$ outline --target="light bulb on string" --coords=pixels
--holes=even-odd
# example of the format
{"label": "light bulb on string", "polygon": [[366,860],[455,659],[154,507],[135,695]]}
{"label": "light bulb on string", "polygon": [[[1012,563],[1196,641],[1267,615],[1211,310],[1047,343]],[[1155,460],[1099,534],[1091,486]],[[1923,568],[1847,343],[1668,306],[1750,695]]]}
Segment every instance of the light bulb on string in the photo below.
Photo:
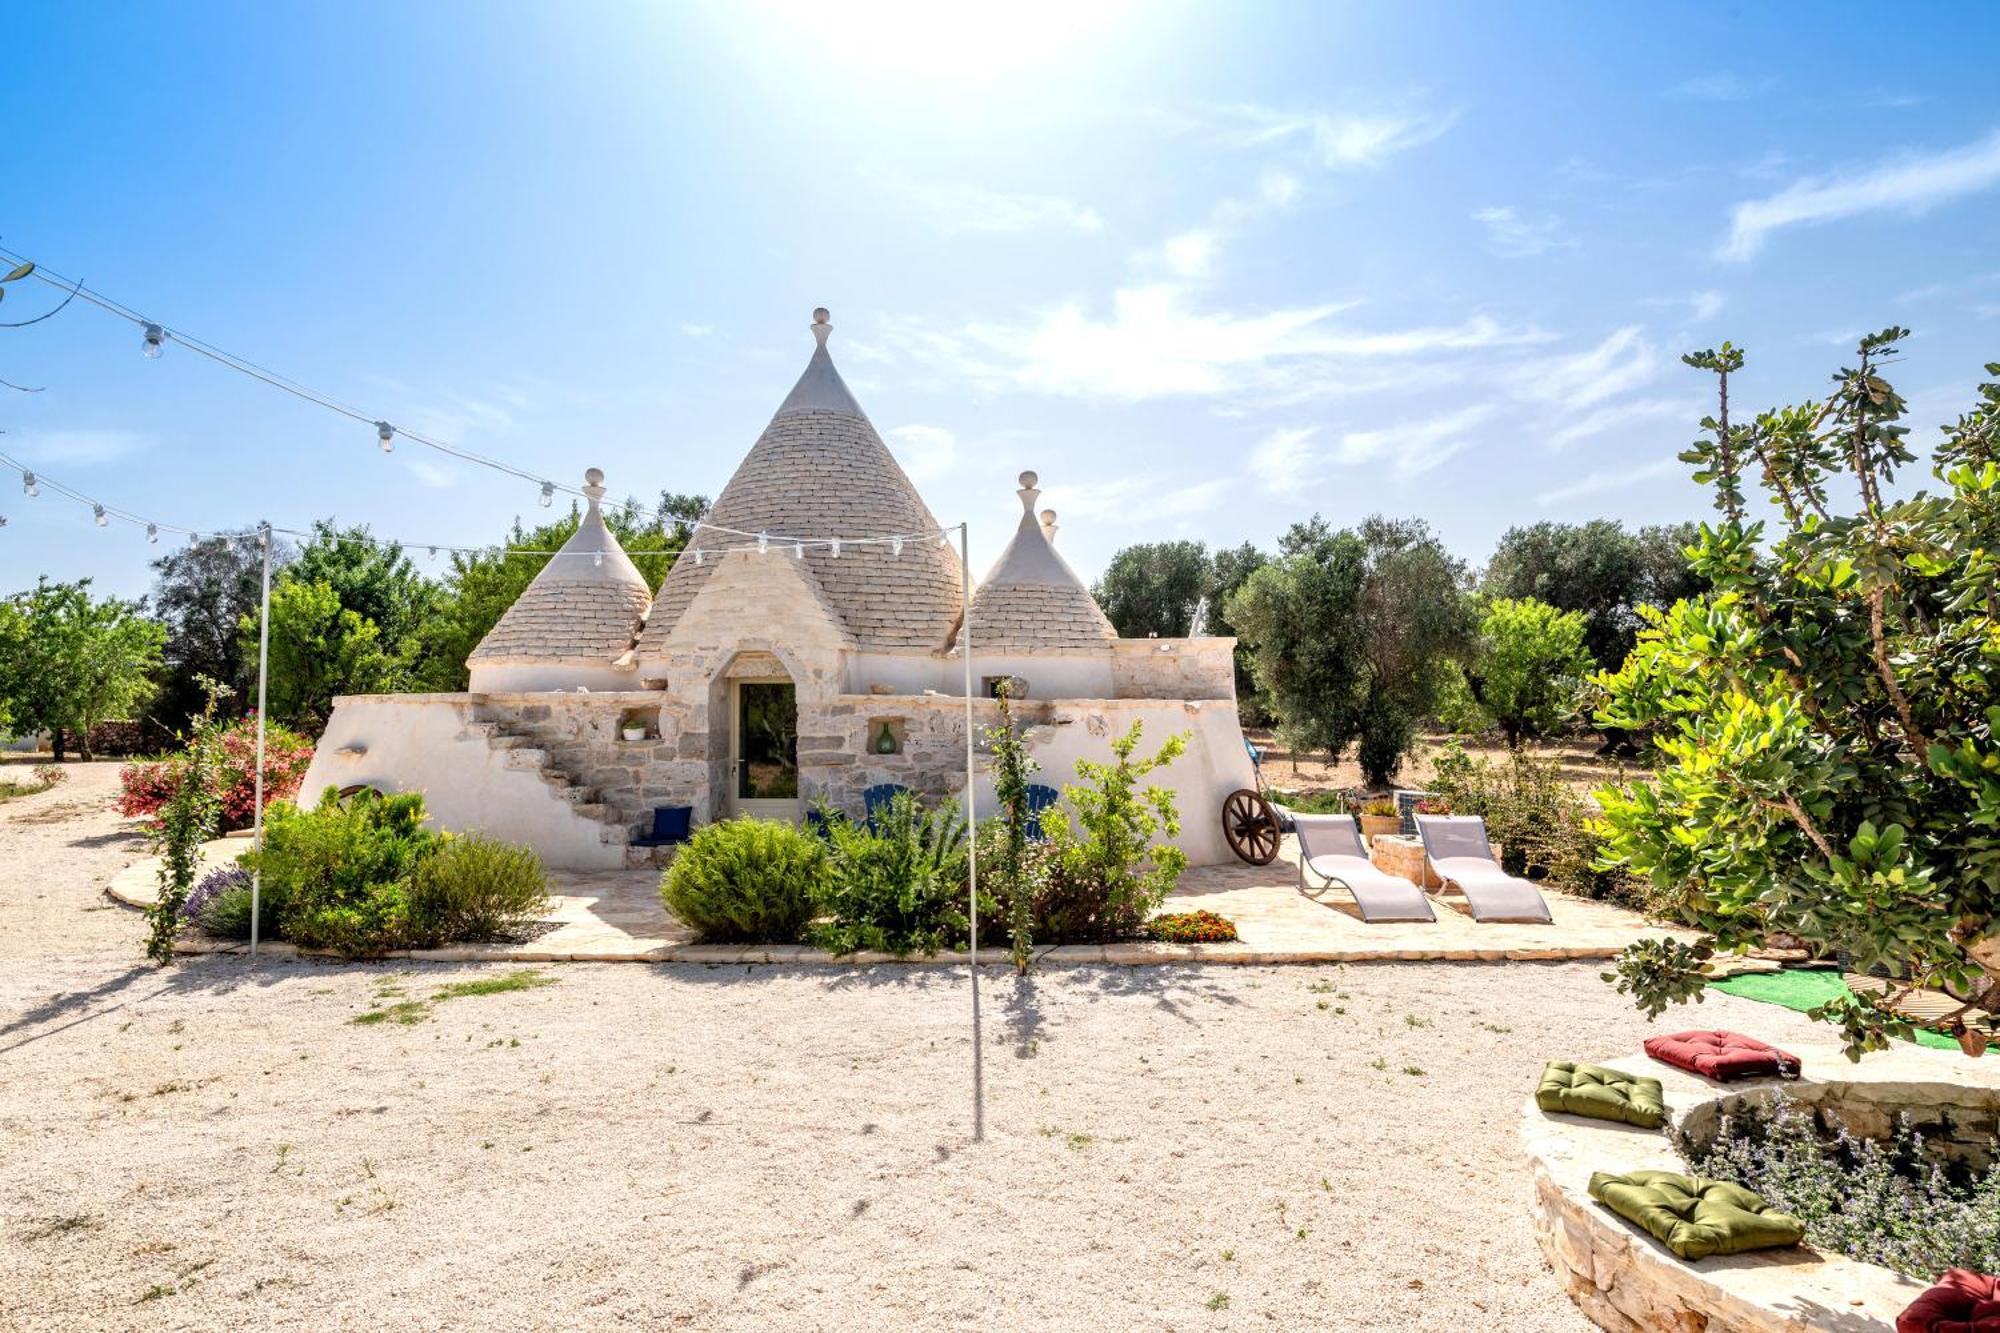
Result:
{"label": "light bulb on string", "polygon": [[903,544],[903,539],[899,536],[891,538],[891,550],[893,558],[900,558]]}
{"label": "light bulb on string", "polygon": [[603,565],[604,558],[602,551],[594,552],[593,561],[594,566],[599,567]]}
{"label": "light bulb on string", "polygon": [[23,490],[25,495],[30,498],[34,498],[40,495],[35,473],[31,470],[23,472]]}
{"label": "light bulb on string", "polygon": [[551,507],[554,494],[554,482],[544,481],[540,489],[540,506],[546,508]]}
{"label": "light bulb on string", "polygon": [[108,516],[104,505],[96,502],[93,506],[94,521],[98,527],[108,527]]}
{"label": "light bulb on string", "polygon": [[839,539],[832,539],[829,546],[829,554],[831,558],[838,558],[841,552],[842,544]]}
{"label": "light bulb on string", "polygon": [[390,423],[378,420],[375,424],[377,437],[381,451],[386,454],[393,451],[393,439],[396,433],[395,429]]}
{"label": "light bulb on string", "polygon": [[760,555],[767,553],[769,545],[769,538],[767,534],[760,533],[757,538],[757,550]]}
{"label": "light bulb on string", "polygon": [[149,359],[156,359],[162,354],[166,333],[160,325],[153,323],[144,324],[142,348],[143,355]]}
{"label": "light bulb on string", "polygon": [[805,550],[803,542],[795,543],[794,553],[795,559],[803,560],[805,554]]}
{"label": "light bulb on string", "polygon": [[5,515],[0,515],[0,528],[7,526],[8,520]]}
{"label": "light bulb on string", "polygon": [[429,558],[435,560],[438,554],[438,548],[434,546],[427,547]]}
{"label": "light bulb on string", "polygon": [[200,541],[200,534],[195,532],[189,532],[188,538],[190,549],[198,548]]}
{"label": "light bulb on string", "polygon": [[704,562],[704,551],[700,548],[696,548],[693,553],[694,557],[694,565],[701,566]]}
{"label": "light bulb on string", "polygon": [[149,544],[157,544],[159,540],[159,536],[157,524],[149,522],[146,526],[146,535]]}

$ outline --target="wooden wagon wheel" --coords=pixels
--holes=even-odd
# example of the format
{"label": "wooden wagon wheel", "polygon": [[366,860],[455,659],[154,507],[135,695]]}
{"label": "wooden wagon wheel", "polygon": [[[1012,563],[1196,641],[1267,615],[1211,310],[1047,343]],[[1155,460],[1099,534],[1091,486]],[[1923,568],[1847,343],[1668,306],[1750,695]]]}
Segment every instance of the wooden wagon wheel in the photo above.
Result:
{"label": "wooden wagon wheel", "polygon": [[1270,864],[1278,854],[1281,838],[1280,826],[1274,808],[1260,792],[1245,788],[1231,793],[1224,802],[1221,815],[1224,834],[1233,852],[1246,863],[1260,866]]}

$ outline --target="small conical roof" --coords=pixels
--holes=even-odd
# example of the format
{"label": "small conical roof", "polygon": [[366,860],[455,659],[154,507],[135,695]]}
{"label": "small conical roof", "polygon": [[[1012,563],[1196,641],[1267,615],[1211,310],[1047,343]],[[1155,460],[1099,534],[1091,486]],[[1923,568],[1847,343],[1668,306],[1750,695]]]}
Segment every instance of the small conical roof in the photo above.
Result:
{"label": "small conical roof", "polygon": [[973,650],[980,653],[1021,652],[1099,647],[1117,638],[1117,633],[1077,574],[1053,547],[1056,513],[1046,509],[1038,518],[1033,505],[1040,494],[1037,474],[1025,471],[1019,478],[1023,515],[1015,534],[973,596],[971,613]]}
{"label": "small conical roof", "polygon": [[[795,542],[808,541],[802,558],[843,626],[862,650],[939,652],[950,639],[960,611],[961,569],[956,549],[938,537],[939,524],[847,388],[826,349],[831,327],[824,308],[814,311],[816,348],[801,376],[720,495],[660,589],[638,649],[642,657],[660,656],[675,625],[716,567],[715,553],[755,544],[757,534],[768,534],[769,558],[795,559]],[[859,543],[862,538],[906,537],[897,550],[886,542]],[[837,553],[825,543],[841,538]]]}
{"label": "small conical roof", "polygon": [[604,522],[599,505],[605,493],[602,472],[594,467],[586,472],[584,491],[588,507],[577,528],[469,656],[468,663],[577,661],[603,665],[627,652],[651,601],[649,585]]}

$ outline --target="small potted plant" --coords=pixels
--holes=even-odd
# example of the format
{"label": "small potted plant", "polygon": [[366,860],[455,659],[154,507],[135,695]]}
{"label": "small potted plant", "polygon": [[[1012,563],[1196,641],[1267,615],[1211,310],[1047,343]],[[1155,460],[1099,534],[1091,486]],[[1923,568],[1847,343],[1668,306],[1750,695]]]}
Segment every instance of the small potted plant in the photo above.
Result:
{"label": "small potted plant", "polygon": [[1401,819],[1395,803],[1390,797],[1372,796],[1359,803],[1359,823],[1362,834],[1371,839],[1381,836],[1394,836],[1400,833]]}
{"label": "small potted plant", "polygon": [[644,740],[647,736],[647,727],[642,721],[628,720],[622,726],[621,735],[626,742],[635,742]]}

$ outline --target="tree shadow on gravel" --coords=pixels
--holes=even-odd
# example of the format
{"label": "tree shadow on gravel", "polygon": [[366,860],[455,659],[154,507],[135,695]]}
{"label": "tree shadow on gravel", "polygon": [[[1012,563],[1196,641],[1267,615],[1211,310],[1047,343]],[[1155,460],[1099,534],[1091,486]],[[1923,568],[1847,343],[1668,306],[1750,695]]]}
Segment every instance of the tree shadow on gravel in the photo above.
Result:
{"label": "tree shadow on gravel", "polygon": [[[257,960],[213,955],[189,959],[164,969],[150,963],[135,963],[113,973],[89,988],[60,993],[21,1012],[0,1027],[0,1057],[20,1047],[117,1012],[136,1002],[192,995],[227,995],[247,988],[271,986],[301,973],[309,964],[290,959]],[[348,970],[358,965],[340,964],[329,970]]]}
{"label": "tree shadow on gravel", "polygon": [[101,834],[89,835],[71,840],[67,845],[73,848],[85,848],[89,849],[136,844],[144,844],[147,840],[144,834],[136,830],[124,829]]}
{"label": "tree shadow on gravel", "polygon": [[[1101,996],[1152,997],[1156,1007],[1174,1017],[1191,1024],[1200,1021],[1186,1010],[1184,1000],[1194,998],[1234,1006],[1243,1004],[1242,998],[1217,983],[1224,973],[1221,965],[1108,965],[1093,971],[1089,987]],[[1235,971],[1235,965],[1228,965],[1230,971]]]}

